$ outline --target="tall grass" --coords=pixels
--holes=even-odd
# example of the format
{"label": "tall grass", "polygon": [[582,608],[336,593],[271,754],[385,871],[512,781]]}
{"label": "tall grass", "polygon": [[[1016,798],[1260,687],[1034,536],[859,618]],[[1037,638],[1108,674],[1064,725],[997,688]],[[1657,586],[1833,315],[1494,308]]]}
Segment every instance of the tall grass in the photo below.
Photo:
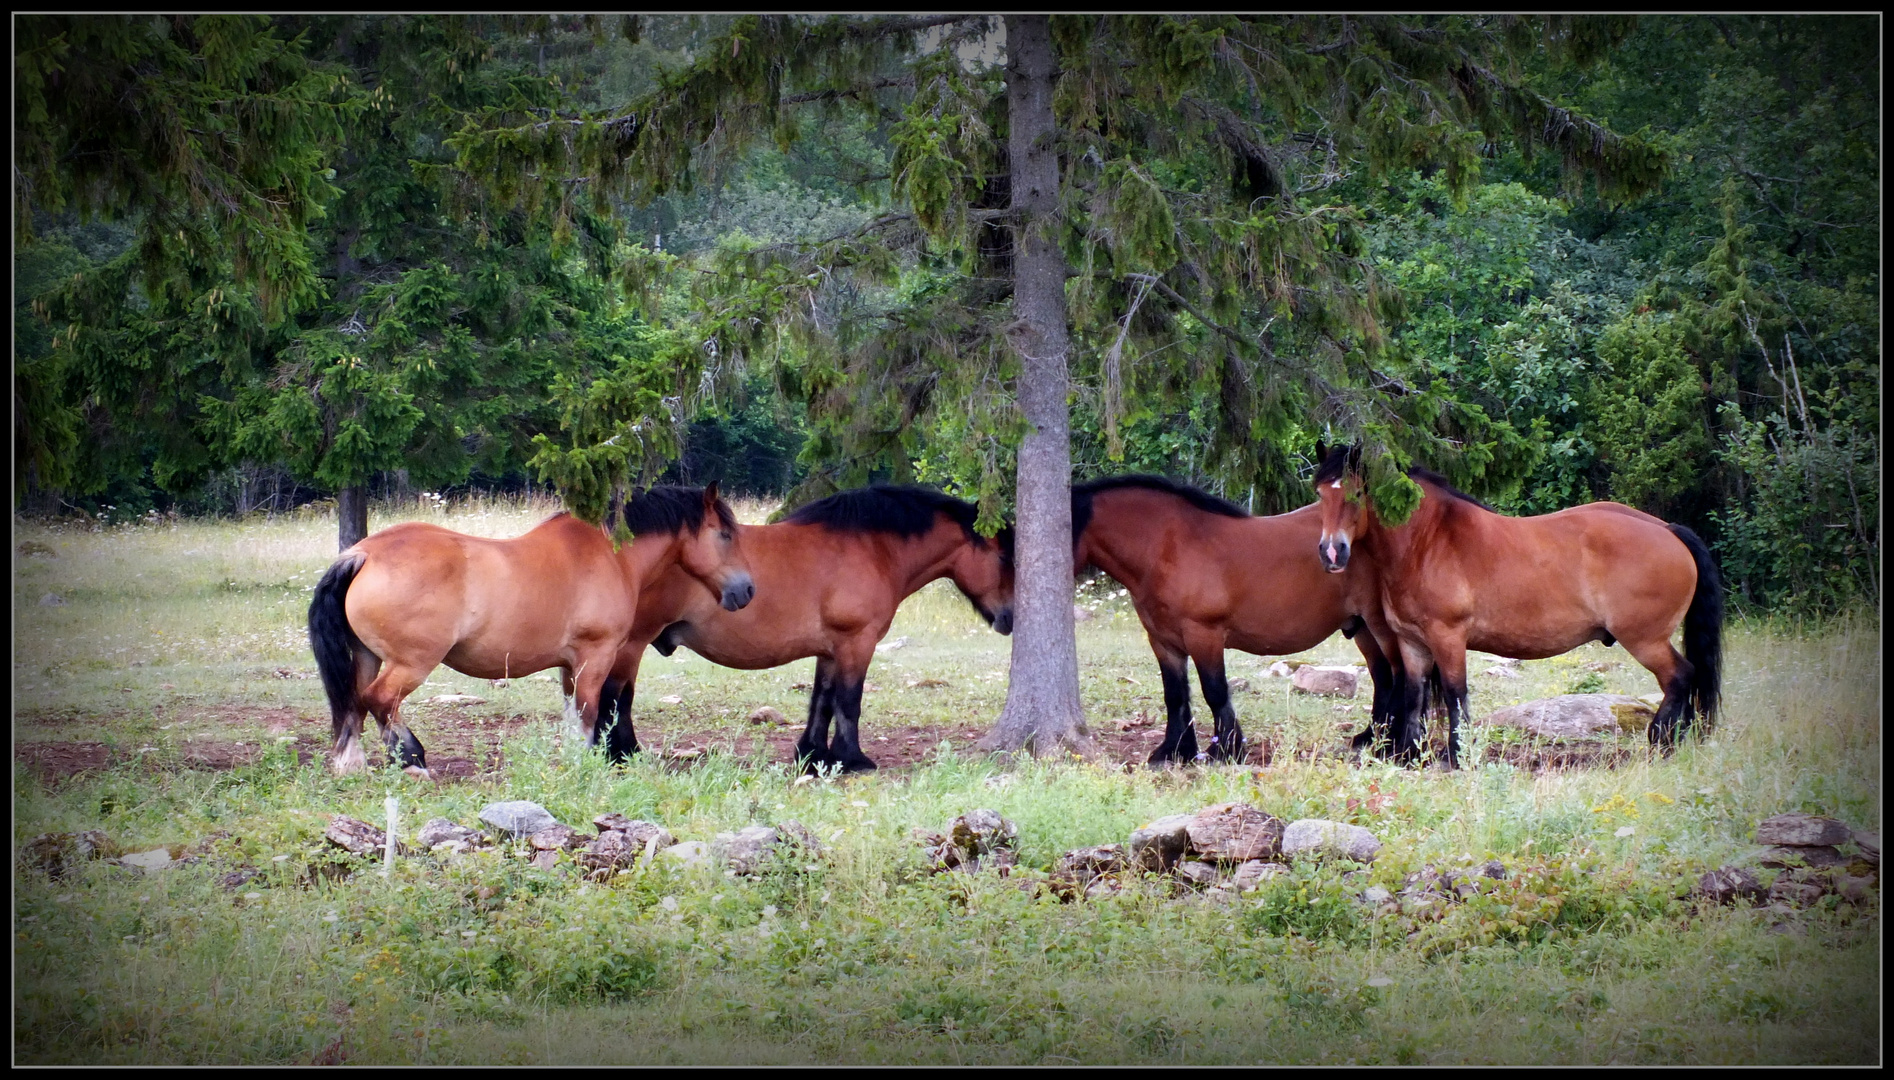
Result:
{"label": "tall grass", "polygon": [[[1493,762],[1450,773],[1349,763],[1339,753],[1360,704],[1294,696],[1254,658],[1230,655],[1245,729],[1279,747],[1271,767],[1124,772],[1110,763],[999,762],[970,753],[957,732],[985,727],[1003,703],[1009,643],[988,631],[951,587],[929,588],[904,606],[871,673],[863,729],[869,739],[896,726],[937,732],[926,761],[902,772],[808,781],[771,755],[728,752],[758,703],[796,711],[807,668],[734,673],[687,655],[647,658],[639,700],[640,734],[656,747],[685,732],[731,735],[688,769],[649,754],[620,770],[564,745],[553,684],[522,678],[503,688],[440,670],[431,682],[489,698],[472,715],[537,717],[508,742],[502,776],[430,786],[387,771],[341,779],[297,759],[258,718],[268,709],[326,717],[317,681],[276,676],[312,668],[301,628],[308,587],[333,555],[333,522],[278,520],[63,531],[16,523],[15,536],[57,553],[15,558],[15,741],[101,740],[131,762],[51,786],[15,765],[15,844],[44,831],[101,828],[132,850],[204,843],[208,861],[145,877],[94,862],[59,880],[15,869],[15,1055],[25,1062],[297,1062],[335,1043],[358,1062],[825,1062],[1058,1063],[1867,1062],[1878,1058],[1879,908],[1835,904],[1787,919],[1762,909],[1698,909],[1681,896],[1703,870],[1748,857],[1756,821],[1787,809],[1823,813],[1878,830],[1880,811],[1880,626],[1862,615],[1811,629],[1732,623],[1723,723],[1666,759],[1538,775]],[[793,818],[824,839],[825,857],[745,881],[665,862],[601,886],[504,856],[400,860],[388,879],[367,866],[329,877],[336,853],[320,838],[330,812],[376,821],[393,793],[410,828],[435,815],[472,824],[487,801],[529,797],[579,828],[607,809],[663,822],[683,840]],[[1017,888],[1070,848],[1118,840],[1148,818],[1227,800],[1368,825],[1387,845],[1366,871],[1316,866],[1227,906],[1138,880],[1114,898],[1067,905]],[[1153,661],[1125,601],[1103,584],[1082,594],[1096,613],[1079,627],[1084,701],[1095,724],[1163,710]],[[1014,878],[927,874],[911,834],[983,805],[1019,823],[1021,868]],[[1458,866],[1491,858],[1510,868],[1509,883],[1435,923],[1377,914],[1352,898],[1428,864]],[[1475,676],[1475,712],[1560,691],[1623,652],[1595,647],[1525,666],[1522,680]],[[515,535],[547,507],[492,500],[424,512],[463,531]],[[179,767],[184,748],[209,736],[265,746],[256,763],[218,772]],[[1649,693],[1649,675],[1630,663],[1595,674],[1614,692]],[[1304,658],[1342,663],[1353,648],[1337,637]],[[218,877],[242,865],[261,876],[228,890]],[[441,713],[418,706],[414,726],[425,741]]]}

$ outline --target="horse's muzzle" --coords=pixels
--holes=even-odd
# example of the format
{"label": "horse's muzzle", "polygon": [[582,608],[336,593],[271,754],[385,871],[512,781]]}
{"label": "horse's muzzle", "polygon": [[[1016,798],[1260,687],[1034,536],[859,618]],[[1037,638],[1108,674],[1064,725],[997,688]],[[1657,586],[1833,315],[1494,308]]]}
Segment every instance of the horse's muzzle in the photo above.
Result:
{"label": "horse's muzzle", "polygon": [[748,574],[729,580],[723,588],[721,602],[724,609],[732,612],[742,609],[753,599],[755,589],[751,578]]}
{"label": "horse's muzzle", "polygon": [[1013,615],[1012,610],[1009,606],[1000,609],[991,619],[992,628],[997,632],[1003,635],[1010,635],[1013,624]]}
{"label": "horse's muzzle", "polygon": [[1329,573],[1339,573],[1345,570],[1350,556],[1350,545],[1346,539],[1325,539],[1318,542],[1318,553],[1323,569]]}

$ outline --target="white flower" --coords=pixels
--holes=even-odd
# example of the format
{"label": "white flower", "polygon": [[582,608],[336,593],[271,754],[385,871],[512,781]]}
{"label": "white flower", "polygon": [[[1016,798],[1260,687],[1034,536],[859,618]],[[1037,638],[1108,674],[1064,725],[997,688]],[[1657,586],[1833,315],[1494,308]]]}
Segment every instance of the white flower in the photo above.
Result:
{"label": "white flower", "polygon": [[778,910],[775,905],[766,905],[763,911],[763,915],[765,918],[772,917],[777,914]]}
{"label": "white flower", "polygon": [[660,901],[660,907],[667,911],[676,911],[678,908],[678,903],[675,897],[669,896],[665,896]]}
{"label": "white flower", "polygon": [[1614,835],[1619,838],[1623,838],[1631,836],[1635,833],[1635,827],[1626,825],[1617,829]]}

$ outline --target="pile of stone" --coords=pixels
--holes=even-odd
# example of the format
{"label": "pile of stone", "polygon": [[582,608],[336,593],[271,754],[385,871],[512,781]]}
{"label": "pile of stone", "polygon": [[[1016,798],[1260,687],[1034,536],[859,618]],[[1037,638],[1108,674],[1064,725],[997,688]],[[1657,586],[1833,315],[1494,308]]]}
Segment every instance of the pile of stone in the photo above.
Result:
{"label": "pile of stone", "polygon": [[1460,870],[1440,869],[1428,863],[1419,871],[1408,874],[1398,895],[1373,886],[1364,892],[1363,899],[1372,904],[1410,914],[1422,914],[1444,910],[1445,905],[1460,902],[1484,889],[1487,881],[1503,881],[1508,875],[1504,865],[1495,858],[1478,867],[1468,867]]}
{"label": "pile of stone", "polygon": [[21,869],[43,873],[54,879],[62,878],[83,863],[91,860],[113,858],[119,854],[119,848],[100,830],[88,830],[75,833],[49,833],[36,836],[21,846],[18,857]]}
{"label": "pile of stone", "polygon": [[1743,899],[1785,909],[1811,907],[1831,892],[1851,903],[1861,903],[1878,886],[1879,834],[1855,829],[1833,818],[1793,813],[1773,816],[1758,824],[1753,838],[1766,847],[1756,859],[1761,867],[1780,871],[1766,887],[1758,874],[1745,866],[1725,866],[1703,875],[1694,891],[1698,897],[1723,905]]}
{"label": "pile of stone", "polygon": [[913,836],[924,848],[930,870],[936,873],[947,872],[976,873],[983,869],[993,869],[1005,877],[1017,863],[1017,824],[990,809],[977,809],[956,816],[940,834],[916,829]]}
{"label": "pile of stone", "polygon": [[1126,843],[1072,850],[1060,857],[1046,883],[1053,893],[1066,900],[1107,895],[1122,890],[1128,875],[1140,872],[1166,875],[1181,886],[1223,899],[1254,888],[1290,870],[1287,861],[1338,858],[1361,863],[1372,862],[1382,845],[1369,831],[1356,826],[1314,818],[1287,823],[1248,804],[1226,803],[1206,807],[1194,813],[1166,816],[1132,831]]}

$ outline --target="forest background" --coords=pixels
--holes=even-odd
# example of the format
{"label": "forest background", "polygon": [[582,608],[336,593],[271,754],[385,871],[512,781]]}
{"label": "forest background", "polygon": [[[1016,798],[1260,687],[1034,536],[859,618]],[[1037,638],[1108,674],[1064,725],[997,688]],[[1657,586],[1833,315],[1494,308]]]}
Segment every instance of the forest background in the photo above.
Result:
{"label": "forest background", "polygon": [[[500,201],[461,182],[458,133],[495,112],[618,111],[746,28],[732,17],[584,18],[44,18],[16,20],[15,511],[100,517],[276,511],[345,492],[385,500],[573,482],[611,444],[639,475],[802,501],[873,479],[927,482],[1005,508],[1018,431],[988,424],[968,382],[841,364],[830,336],[792,329],[758,294],[787,262],[769,256],[867,236],[886,253],[873,275],[810,262],[826,279],[800,295],[815,326],[867,326],[919,310],[966,269],[910,225],[898,168],[916,125],[900,110],[821,109],[761,142],[705,157],[693,184],[631,198]],[[1663,152],[1668,168],[1655,194],[1626,200],[1572,187],[1555,158],[1498,139],[1473,146],[1469,170],[1373,169],[1288,115],[1266,153],[1294,194],[1387,290],[1373,372],[1479,419],[1477,435],[1511,450],[1507,467],[1454,476],[1505,513],[1539,513],[1608,497],[1694,527],[1710,541],[1739,607],[1793,614],[1827,613],[1879,597],[1879,23],[1872,16],[1643,17],[1594,64],[1576,67],[1543,48],[1518,55],[1525,84]],[[1165,324],[1167,343],[1081,333],[1072,340],[1074,480],[1133,470],[1171,474],[1270,513],[1307,501],[1289,476],[1317,442],[1358,436],[1345,414],[1284,389],[1268,452],[1232,446],[1223,430],[1214,318],[1186,313]],[[193,201],[205,178],[168,164],[221,166],[264,196],[254,206]],[[1149,170],[1173,201],[1229,180],[1223,162]],[[1263,322],[1274,355],[1313,347],[1310,327]],[[633,447],[602,437],[603,416],[650,414]],[[89,138],[35,162],[36,132],[62,125]],[[111,108],[113,80],[135,83],[150,112]],[[981,78],[981,41],[959,42],[961,71]],[[742,349],[717,348],[744,319],[751,329]]]}

